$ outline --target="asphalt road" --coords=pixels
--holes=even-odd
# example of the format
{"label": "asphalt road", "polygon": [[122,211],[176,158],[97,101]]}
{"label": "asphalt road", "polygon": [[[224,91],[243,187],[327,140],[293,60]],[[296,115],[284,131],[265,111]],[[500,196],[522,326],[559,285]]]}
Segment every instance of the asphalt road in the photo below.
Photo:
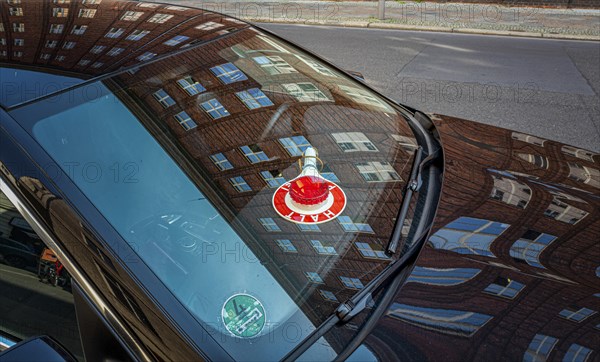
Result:
{"label": "asphalt road", "polygon": [[425,32],[271,24],[258,24],[322,56],[345,69],[361,72],[372,87],[400,102],[424,111],[450,115],[525,132],[600,152],[600,42],[590,42]]}

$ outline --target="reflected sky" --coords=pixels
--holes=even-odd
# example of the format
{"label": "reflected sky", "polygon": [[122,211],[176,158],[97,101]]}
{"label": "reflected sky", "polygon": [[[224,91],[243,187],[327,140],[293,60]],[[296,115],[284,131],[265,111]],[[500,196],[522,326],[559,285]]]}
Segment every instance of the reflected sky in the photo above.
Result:
{"label": "reflected sky", "polygon": [[62,90],[80,83],[84,81],[83,79],[41,72],[37,69],[36,71],[30,71],[22,69],[0,67],[0,78],[1,82],[0,99],[0,105],[4,107],[9,107],[34,99]]}

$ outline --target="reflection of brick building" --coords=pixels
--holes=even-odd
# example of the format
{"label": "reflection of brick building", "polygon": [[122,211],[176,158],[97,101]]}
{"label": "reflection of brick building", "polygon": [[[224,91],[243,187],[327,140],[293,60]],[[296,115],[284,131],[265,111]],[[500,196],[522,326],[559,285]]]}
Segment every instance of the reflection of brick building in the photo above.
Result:
{"label": "reflection of brick building", "polygon": [[[537,138],[491,127],[442,118],[439,122],[446,151],[445,187],[432,236],[412,275],[367,344],[375,346],[396,333],[407,337],[388,357],[404,356],[438,358],[442,356],[448,360],[486,359],[530,360],[546,358],[573,360],[597,359],[600,351],[600,290],[598,267],[600,248],[597,242],[600,231],[600,210],[593,170],[581,180],[574,177],[571,164],[576,164],[587,169],[598,169],[599,155]],[[482,158],[469,158],[470,149]],[[479,142],[489,143],[493,146],[485,150]],[[524,163],[523,153],[531,155]]]}
{"label": "reflection of brick building", "polygon": [[[301,301],[310,300],[305,310],[316,323],[370,280],[389,260],[382,251],[392,227],[401,196],[402,180],[408,177],[407,161],[414,150],[415,141],[406,123],[391,107],[338,72],[263,35],[230,18],[168,5],[89,0],[64,4],[46,3],[2,4],[3,10],[3,60],[26,67],[40,66],[68,75],[85,79],[121,69],[125,71],[105,82],[151,130],[160,129],[179,141],[197,163],[194,168],[207,175],[259,242],[250,245],[291,295]],[[270,205],[274,188],[298,175],[297,160],[308,146],[316,147],[325,163],[323,175],[343,186],[349,201],[344,214],[337,221],[303,229],[278,217]],[[140,65],[167,53],[173,56],[144,66]],[[21,54],[16,47],[29,49]]]}
{"label": "reflection of brick building", "polygon": [[[165,124],[215,183],[240,218],[250,226],[260,243],[250,248],[267,259],[266,264],[298,300],[311,299],[306,310],[317,321],[329,314],[338,303],[346,299],[375,276],[388,259],[382,251],[392,227],[399,206],[401,183],[395,181],[406,178],[408,171],[404,164],[415,148],[409,129],[392,109],[372,94],[357,87],[356,83],[308,57],[295,54],[284,45],[249,30],[216,42],[140,69],[134,74],[124,74],[116,78],[117,87],[124,87],[128,96],[158,116],[161,124]],[[285,221],[272,209],[271,200],[275,187],[299,175],[297,160],[308,145],[317,148],[325,163],[324,176],[342,185],[349,200],[347,209],[337,221],[315,226],[300,226]],[[246,94],[252,90],[259,90],[250,101]]]}
{"label": "reflection of brick building", "polygon": [[42,66],[76,76],[87,77],[108,72],[178,50],[182,47],[208,40],[244,26],[235,20],[199,10],[180,7],[155,4],[101,0],[83,0],[53,3],[37,1],[2,2],[2,26],[0,30],[0,60],[27,66]]}

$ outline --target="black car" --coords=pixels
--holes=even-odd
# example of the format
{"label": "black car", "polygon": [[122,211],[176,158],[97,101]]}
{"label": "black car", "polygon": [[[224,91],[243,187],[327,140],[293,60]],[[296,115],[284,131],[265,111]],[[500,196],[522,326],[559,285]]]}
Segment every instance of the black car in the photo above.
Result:
{"label": "black car", "polygon": [[3,1],[0,53],[0,204],[7,211],[20,213],[57,257],[56,272],[69,271],[71,289],[55,288],[28,274],[0,273],[0,350],[0,360],[227,360],[391,361],[400,360],[599,360],[600,353],[600,154],[538,137],[435,114],[427,114],[391,101],[365,85],[363,80],[266,31],[224,15],[191,8],[154,3],[106,0],[56,1]]}

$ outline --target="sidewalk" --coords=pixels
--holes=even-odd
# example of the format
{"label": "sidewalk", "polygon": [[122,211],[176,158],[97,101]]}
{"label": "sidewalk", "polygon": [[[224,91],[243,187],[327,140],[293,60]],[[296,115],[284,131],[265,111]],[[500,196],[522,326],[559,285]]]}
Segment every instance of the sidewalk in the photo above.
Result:
{"label": "sidewalk", "polygon": [[293,23],[319,25],[415,30],[500,35],[590,40],[600,40],[600,10],[586,9],[551,9],[456,3],[434,3],[396,0],[386,2],[385,12],[386,20],[378,20],[378,3],[359,1],[260,1],[237,0],[205,1],[201,0],[162,0],[173,4],[198,7],[223,13],[252,22]]}

